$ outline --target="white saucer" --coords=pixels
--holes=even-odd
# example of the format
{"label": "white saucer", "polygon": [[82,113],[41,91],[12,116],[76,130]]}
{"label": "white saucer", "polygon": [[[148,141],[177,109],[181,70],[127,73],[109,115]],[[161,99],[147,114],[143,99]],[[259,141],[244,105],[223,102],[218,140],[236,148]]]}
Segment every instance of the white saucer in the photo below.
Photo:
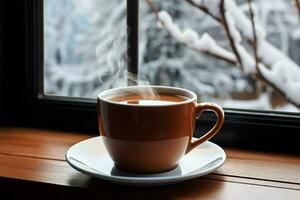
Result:
{"label": "white saucer", "polygon": [[221,166],[225,161],[226,155],[222,148],[211,142],[206,142],[199,146],[181,159],[177,168],[167,172],[154,174],[137,174],[125,172],[120,170],[115,167],[113,162],[105,149],[101,136],[82,141],[72,146],[66,153],[66,160],[72,167],[81,172],[97,178],[124,185],[145,186],[154,186],[172,184],[184,181],[205,175],[212,172]]}

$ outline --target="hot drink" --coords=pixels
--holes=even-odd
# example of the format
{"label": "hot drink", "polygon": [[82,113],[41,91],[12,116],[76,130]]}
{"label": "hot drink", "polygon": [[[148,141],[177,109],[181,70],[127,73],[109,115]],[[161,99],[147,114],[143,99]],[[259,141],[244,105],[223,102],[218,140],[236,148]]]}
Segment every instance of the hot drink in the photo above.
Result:
{"label": "hot drink", "polygon": [[188,98],[183,96],[177,95],[164,94],[160,94],[156,96],[153,97],[149,96],[144,96],[136,94],[130,94],[126,95],[116,96],[109,99],[108,100],[115,102],[117,102],[123,104],[145,105],[169,105],[174,104],[188,100]]}
{"label": "hot drink", "polygon": [[[98,95],[98,116],[100,133],[105,146],[109,154],[117,167],[124,170],[141,173],[154,173],[166,171],[176,167],[180,158],[200,144],[208,140],[216,134],[222,126],[224,119],[224,114],[222,108],[215,104],[209,103],[203,103],[197,104],[196,99],[196,95],[190,91],[178,88],[158,86],[133,86],[131,87],[117,88],[105,91]],[[218,119],[215,126],[206,134],[197,140],[192,142],[192,137],[195,126],[197,116],[201,114],[204,110],[211,110],[215,112]],[[145,93],[149,88],[156,92],[153,93]]]}

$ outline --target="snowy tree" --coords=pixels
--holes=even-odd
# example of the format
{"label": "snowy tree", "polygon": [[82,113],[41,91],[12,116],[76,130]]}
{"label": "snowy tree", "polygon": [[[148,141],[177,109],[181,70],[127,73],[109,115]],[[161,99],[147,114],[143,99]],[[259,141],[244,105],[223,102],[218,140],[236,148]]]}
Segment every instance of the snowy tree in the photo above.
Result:
{"label": "snowy tree", "polygon": [[94,97],[103,89],[111,87],[113,80],[109,77],[117,71],[122,71],[117,68],[125,69],[126,65],[124,58],[122,58],[126,52],[126,1],[87,0],[83,1],[79,0],[47,0],[45,3],[45,61],[45,87],[46,93],[51,94],[67,96]]}
{"label": "snowy tree", "polygon": [[[238,6],[234,0],[220,0],[216,1],[194,0],[187,0],[185,1],[209,16],[223,28],[229,44],[231,51],[219,45],[208,33],[200,34],[190,28],[182,29],[177,25],[167,11],[159,11],[151,0],[147,0],[148,4],[161,24],[170,34],[175,40],[189,48],[207,55],[223,60],[240,68],[242,72],[250,78],[262,81],[285,97],[286,101],[287,100],[295,106],[300,107],[300,98],[299,94],[300,88],[300,69],[298,65],[287,56],[279,49],[267,41],[265,29],[257,23],[257,17],[253,12],[257,13],[257,8],[253,9],[250,1],[248,1],[248,9],[245,10],[249,12],[250,17],[247,17],[245,12],[242,8]],[[249,46],[254,49],[254,57],[249,52]],[[249,43],[248,48],[243,43]],[[262,96],[260,91],[258,95]],[[282,4],[283,2],[277,1]],[[261,6],[265,8],[266,6]]]}
{"label": "snowy tree", "polygon": [[[177,86],[189,89],[197,93],[200,101],[213,101],[227,107],[254,109],[265,109],[298,111],[295,105],[299,105],[298,89],[300,53],[300,17],[299,0],[278,0],[274,1],[264,0],[252,1],[251,5],[253,17],[251,17],[249,2],[245,0],[154,0],[150,1],[140,0],[140,50],[139,77],[145,77],[152,84]],[[126,74],[127,59],[126,54],[126,1],[118,0],[107,1],[103,0],[45,0],[45,89],[48,94],[71,96],[94,97],[102,90],[126,83],[122,77]],[[223,26],[225,18],[227,25]],[[254,37],[254,29],[256,34],[256,40]],[[152,14],[155,9],[157,14]]]}

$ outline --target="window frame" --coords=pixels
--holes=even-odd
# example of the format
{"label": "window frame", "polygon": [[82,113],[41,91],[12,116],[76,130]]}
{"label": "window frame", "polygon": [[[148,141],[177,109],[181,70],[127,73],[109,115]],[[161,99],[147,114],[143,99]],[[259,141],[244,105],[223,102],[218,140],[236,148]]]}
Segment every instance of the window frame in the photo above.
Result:
{"label": "window frame", "polygon": [[[43,0],[14,0],[9,2],[4,13],[4,19],[9,22],[3,24],[8,28],[3,37],[4,47],[9,49],[4,53],[4,65],[3,63],[4,75],[2,81],[5,86],[3,90],[4,98],[4,112],[5,120],[2,121],[5,125],[38,127],[74,131],[89,132],[98,133],[97,123],[96,100],[92,99],[67,97],[49,96],[44,96],[43,77],[43,70],[44,66],[43,53]],[[220,135],[219,133],[212,141],[225,146],[287,152],[300,153],[297,142],[300,137],[300,113],[292,113],[265,111],[230,109],[225,109],[225,123]],[[138,59],[138,0],[127,0],[127,23],[130,31],[128,42],[132,48],[128,49],[129,60],[132,60],[130,71],[137,72]],[[199,120],[197,127],[197,137],[200,129],[207,130],[213,123],[214,119],[214,115],[210,113],[206,113]],[[20,56],[22,55],[20,59],[15,59],[15,51],[19,46]],[[19,43],[24,44],[24,47],[20,47]],[[23,34],[27,37],[17,37]],[[11,20],[15,23],[13,27]],[[19,73],[16,75],[17,69]]]}

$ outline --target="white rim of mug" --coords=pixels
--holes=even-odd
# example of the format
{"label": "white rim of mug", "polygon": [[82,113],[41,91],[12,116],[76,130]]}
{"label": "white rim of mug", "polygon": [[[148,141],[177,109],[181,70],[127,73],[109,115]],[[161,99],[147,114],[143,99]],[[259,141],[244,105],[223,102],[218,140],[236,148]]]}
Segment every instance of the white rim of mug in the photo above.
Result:
{"label": "white rim of mug", "polygon": [[[181,88],[176,87],[164,86],[148,85],[150,86],[145,85],[143,86],[133,86],[119,87],[106,90],[100,93],[97,97],[100,100],[105,102],[122,106],[144,107],[157,107],[176,106],[181,105],[193,102],[197,102],[197,95],[193,92],[189,90]],[[117,102],[108,100],[103,96],[107,96],[111,93],[118,91],[118,90],[123,91],[127,89],[132,90],[138,88],[149,88],[149,87],[156,90],[156,89],[159,90],[164,89],[174,91],[175,95],[177,90],[177,92],[181,92],[181,94],[176,94],[179,95],[184,96],[188,98],[187,100],[179,102],[174,104],[156,105],[148,105],[128,104],[124,104]]]}

